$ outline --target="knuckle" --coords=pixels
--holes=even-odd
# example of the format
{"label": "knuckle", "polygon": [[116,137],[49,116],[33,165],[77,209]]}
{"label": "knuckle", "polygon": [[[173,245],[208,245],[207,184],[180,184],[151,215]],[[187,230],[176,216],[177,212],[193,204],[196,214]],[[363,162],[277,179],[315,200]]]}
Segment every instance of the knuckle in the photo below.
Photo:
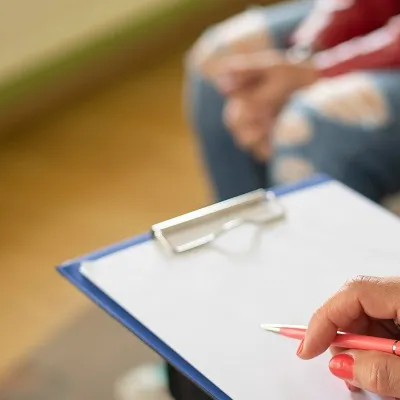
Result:
{"label": "knuckle", "polygon": [[201,70],[205,67],[207,63],[212,57],[216,51],[217,46],[214,39],[216,35],[215,28],[211,28],[204,32],[200,37],[194,44],[189,52],[188,61],[190,67],[196,70]]}
{"label": "knuckle", "polygon": [[328,300],[318,307],[312,316],[312,320],[314,323],[315,324],[319,324],[327,319],[327,317],[330,318],[327,315],[330,309],[329,304],[330,299],[328,299]]}
{"label": "knuckle", "polygon": [[390,393],[393,386],[395,382],[394,376],[386,357],[382,357],[372,362],[369,368],[367,376],[367,380],[365,384],[366,389],[379,394],[386,394]]}
{"label": "knuckle", "polygon": [[267,36],[265,30],[265,21],[262,13],[247,11],[230,18],[206,30],[195,43],[190,52],[188,58],[190,66],[204,72],[211,68],[210,65],[221,56],[229,54],[260,50],[267,46]]}
{"label": "knuckle", "polygon": [[315,311],[314,311],[311,317],[311,321],[315,323],[319,323],[322,319],[322,314],[324,313],[324,309],[322,308],[325,306],[321,306]]}
{"label": "knuckle", "polygon": [[365,287],[376,283],[377,278],[375,277],[363,275],[358,275],[348,281],[344,286],[344,289],[357,290],[359,290]]}

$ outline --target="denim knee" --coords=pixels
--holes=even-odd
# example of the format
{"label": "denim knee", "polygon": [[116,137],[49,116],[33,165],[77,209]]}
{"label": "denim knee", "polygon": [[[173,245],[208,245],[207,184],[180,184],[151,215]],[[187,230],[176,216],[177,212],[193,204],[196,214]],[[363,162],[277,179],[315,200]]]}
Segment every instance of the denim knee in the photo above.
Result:
{"label": "denim knee", "polygon": [[223,122],[224,98],[212,85],[199,74],[190,69],[188,73],[185,101],[185,106],[203,159],[215,193],[216,200],[223,200],[243,194],[259,188],[268,186],[266,179],[265,166],[257,162],[248,154],[236,146],[231,134]]}
{"label": "denim knee", "polygon": [[278,120],[274,134],[273,147],[273,155],[270,165],[271,180],[276,184],[285,184],[306,178],[316,173],[324,173],[339,181],[375,201],[380,201],[382,196],[381,182],[382,178],[378,160],[368,157],[368,150],[371,146],[377,133],[360,126],[343,124],[327,117],[297,99],[290,103],[282,113]]}
{"label": "denim knee", "polygon": [[215,89],[213,85],[200,74],[188,68],[187,73],[184,102],[184,106],[190,122],[197,134],[204,136],[212,136],[214,139],[218,132],[222,131],[226,132],[223,122],[224,97]]}

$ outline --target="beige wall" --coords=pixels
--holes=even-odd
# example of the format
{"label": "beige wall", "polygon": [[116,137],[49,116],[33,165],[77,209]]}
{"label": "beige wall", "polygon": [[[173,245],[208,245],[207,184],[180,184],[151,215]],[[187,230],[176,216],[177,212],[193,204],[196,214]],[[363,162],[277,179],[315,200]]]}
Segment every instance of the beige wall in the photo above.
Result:
{"label": "beige wall", "polygon": [[[181,2],[183,0],[14,0],[10,1],[0,1],[0,80],[5,78],[10,73],[14,73],[30,64],[50,55],[60,52],[82,40],[87,39],[111,27],[118,26],[127,18],[136,17],[140,18],[162,7],[168,7]],[[194,2],[202,0],[191,0]]]}

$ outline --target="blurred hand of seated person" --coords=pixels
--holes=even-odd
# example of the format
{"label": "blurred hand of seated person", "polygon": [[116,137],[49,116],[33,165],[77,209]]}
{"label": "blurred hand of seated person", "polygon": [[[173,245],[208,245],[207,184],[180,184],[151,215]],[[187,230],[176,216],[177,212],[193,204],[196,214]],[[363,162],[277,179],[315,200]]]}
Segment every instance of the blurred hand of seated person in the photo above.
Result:
{"label": "blurred hand of seated person", "polygon": [[198,41],[189,53],[188,60],[190,67],[194,68],[197,72],[212,79],[215,76],[216,68],[219,69],[219,64],[222,58],[232,55],[245,54],[249,54],[272,48],[273,46],[272,39],[266,31],[265,16],[254,9],[245,12],[220,23],[206,31]]}
{"label": "blurred hand of seated person", "polygon": [[245,150],[250,151],[259,161],[265,161],[271,153],[271,144],[268,135],[271,131],[276,119],[282,108],[293,93],[316,82],[318,75],[317,71],[312,62],[306,60],[298,62],[287,53],[274,50],[266,50],[261,52],[257,52],[246,55],[239,55],[228,57],[220,61],[219,65],[215,69],[215,76],[210,78],[215,81],[216,86],[227,98],[224,113],[224,122],[229,129],[238,145]]}
{"label": "blurred hand of seated person", "polygon": [[400,114],[395,112],[400,106],[400,2],[396,0],[297,0],[264,7],[255,7],[207,30],[193,47],[188,56],[188,105],[190,109],[190,118],[197,135],[218,200],[223,200],[258,188],[295,181],[318,172],[324,172],[374,200],[381,201],[383,197],[398,191],[400,187],[400,175],[394,172],[400,168],[400,131]]}
{"label": "blurred hand of seated person", "polygon": [[[224,120],[233,135],[236,142],[240,147],[253,153],[257,159],[265,160],[271,149],[268,139],[268,133],[280,109],[294,91],[315,81],[316,75],[311,63],[297,63],[290,59],[285,51],[274,49],[276,44],[274,38],[268,31],[268,15],[261,12],[259,8],[254,8],[229,19],[206,31],[190,52],[188,58],[189,68],[202,75],[216,86],[228,99],[224,113]],[[300,8],[309,8],[307,2],[301,1]],[[271,23],[283,26],[278,19]]]}

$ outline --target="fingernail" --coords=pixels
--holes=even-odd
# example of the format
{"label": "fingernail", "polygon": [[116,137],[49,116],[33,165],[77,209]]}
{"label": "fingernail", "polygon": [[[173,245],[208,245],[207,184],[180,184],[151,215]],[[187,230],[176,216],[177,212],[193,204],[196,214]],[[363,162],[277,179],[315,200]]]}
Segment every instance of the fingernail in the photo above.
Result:
{"label": "fingernail", "polygon": [[296,353],[297,357],[298,356],[300,355],[303,349],[304,343],[304,339],[302,339]]}
{"label": "fingernail", "polygon": [[353,373],[354,367],[354,358],[348,354],[339,354],[331,359],[329,364],[329,368],[332,374],[341,379],[352,380],[354,375]]}
{"label": "fingernail", "polygon": [[350,384],[346,382],[345,383],[346,385],[349,390],[349,391],[353,392],[357,392],[361,390],[357,387]]}

